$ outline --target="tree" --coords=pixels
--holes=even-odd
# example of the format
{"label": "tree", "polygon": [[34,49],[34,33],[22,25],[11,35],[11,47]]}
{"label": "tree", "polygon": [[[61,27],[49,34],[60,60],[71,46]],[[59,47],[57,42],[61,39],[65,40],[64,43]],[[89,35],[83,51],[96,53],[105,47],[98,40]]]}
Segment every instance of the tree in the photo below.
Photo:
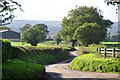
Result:
{"label": "tree", "polygon": [[49,33],[47,26],[48,25],[42,24],[37,24],[32,27],[34,27],[38,29],[38,30],[42,30],[46,35]]}
{"label": "tree", "polygon": [[74,37],[81,45],[88,46],[90,44],[97,44],[101,41],[104,40],[106,35],[105,36],[105,31],[98,25],[95,23],[84,23],[83,25],[78,27],[75,32]]}
{"label": "tree", "polygon": [[3,30],[10,30],[10,28],[4,26],[0,26],[0,31]]}
{"label": "tree", "polygon": [[107,4],[108,6],[110,4],[116,6],[114,5],[118,5],[119,7],[120,1],[120,0],[105,0],[105,1]]}
{"label": "tree", "polygon": [[116,13],[118,13],[118,12],[120,8],[120,0],[106,0],[104,1],[108,4],[106,5],[112,5],[117,6],[116,12],[117,11]]}
{"label": "tree", "polygon": [[30,28],[31,27],[33,26],[29,24],[25,24],[22,28],[19,28],[19,29],[21,33]]}
{"label": "tree", "polygon": [[59,33],[57,33],[51,36],[51,38],[55,41],[58,46],[62,40],[61,41],[61,37]]}
{"label": "tree", "polygon": [[98,24],[101,28],[103,30],[106,32],[105,35],[107,32],[107,28],[108,28],[114,23],[109,20],[103,19],[102,12],[102,11],[97,9],[97,8],[92,7],[82,6],[83,7],[76,6],[76,8],[69,11],[67,16],[64,17],[62,21],[62,30],[60,32],[62,39],[67,40],[74,40],[73,36],[74,36],[75,31],[78,27],[83,25],[85,23],[94,23]]}
{"label": "tree", "polygon": [[46,35],[44,31],[43,33],[43,31],[38,29],[34,27],[30,28],[23,32],[22,36],[22,40],[23,40],[29,43],[33,46],[37,46],[37,43],[44,41],[46,39]]}
{"label": "tree", "polygon": [[13,13],[17,8],[18,6],[20,9],[20,10],[24,11],[21,9],[21,5],[16,2],[12,0],[8,0],[6,1],[0,1],[0,26],[1,26],[5,25],[10,24],[15,17]]}

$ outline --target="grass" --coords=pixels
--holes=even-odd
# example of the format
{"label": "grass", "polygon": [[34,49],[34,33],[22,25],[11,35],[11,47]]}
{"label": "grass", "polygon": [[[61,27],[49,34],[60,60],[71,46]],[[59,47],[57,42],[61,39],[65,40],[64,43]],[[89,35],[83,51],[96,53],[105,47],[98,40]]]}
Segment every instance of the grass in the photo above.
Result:
{"label": "grass", "polygon": [[[16,47],[19,46],[32,46],[28,43],[24,42],[11,42],[11,45]],[[55,47],[57,46],[43,44],[37,44],[36,48],[37,47]]]}
{"label": "grass", "polygon": [[101,42],[101,44],[120,44],[120,42]]}
{"label": "grass", "polygon": [[70,57],[68,53],[69,50],[71,50],[73,49],[69,47],[65,47],[63,48],[59,46],[55,46],[40,44],[37,45],[39,46],[29,46],[31,45],[27,43],[15,42],[11,42],[12,46],[15,46],[11,48],[13,48],[13,52],[14,56],[13,54],[14,57],[7,61],[3,63],[3,78],[18,78],[16,79],[23,78],[43,78],[45,71],[45,67],[41,65],[38,64],[50,64],[62,61],[68,59]]}
{"label": "grass", "polygon": [[18,78],[16,79],[23,78],[43,78],[45,73],[45,67],[39,64],[27,63],[22,61],[16,60],[10,60],[6,61],[6,62],[2,64],[2,72],[3,70],[2,75],[3,79],[4,79],[8,78],[12,80],[13,77],[13,79]]}
{"label": "grass", "polygon": [[91,45],[87,46],[89,47],[85,47],[83,46],[79,47],[78,53],[79,55],[89,53],[96,53],[97,48],[102,47],[107,47],[103,45],[97,45],[93,44]]}
{"label": "grass", "polygon": [[33,57],[29,57],[21,58],[20,60],[27,62],[41,64],[50,64],[55,63],[68,59],[70,56],[66,54],[54,54],[50,53],[52,54],[43,54]]}
{"label": "grass", "polygon": [[79,56],[72,60],[72,62],[70,64],[70,68],[74,70],[88,71],[97,72],[112,73],[120,73],[120,61],[117,59],[113,59],[101,58],[97,58],[95,54],[94,53],[92,54],[87,54]]}

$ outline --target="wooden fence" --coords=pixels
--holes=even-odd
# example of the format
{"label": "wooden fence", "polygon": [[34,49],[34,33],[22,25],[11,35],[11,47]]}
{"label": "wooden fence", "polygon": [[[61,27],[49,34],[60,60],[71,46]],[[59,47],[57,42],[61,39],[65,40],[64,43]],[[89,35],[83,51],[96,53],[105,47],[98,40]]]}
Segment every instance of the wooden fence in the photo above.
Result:
{"label": "wooden fence", "polygon": [[110,49],[106,48],[97,48],[97,53],[99,53],[105,57],[105,58],[108,57],[113,57],[114,58],[120,55],[120,49],[116,49],[114,48]]}

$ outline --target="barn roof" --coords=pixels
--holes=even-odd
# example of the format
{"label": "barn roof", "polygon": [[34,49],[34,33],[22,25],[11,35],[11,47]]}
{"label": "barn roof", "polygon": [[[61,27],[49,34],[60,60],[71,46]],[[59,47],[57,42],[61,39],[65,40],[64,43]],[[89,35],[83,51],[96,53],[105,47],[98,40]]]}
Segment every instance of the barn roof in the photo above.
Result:
{"label": "barn roof", "polygon": [[[11,30],[3,30],[1,31],[0,32],[0,33],[7,32],[7,31],[11,31]],[[17,33],[18,33],[20,32],[15,32]],[[13,32],[14,32],[16,31],[12,31]]]}

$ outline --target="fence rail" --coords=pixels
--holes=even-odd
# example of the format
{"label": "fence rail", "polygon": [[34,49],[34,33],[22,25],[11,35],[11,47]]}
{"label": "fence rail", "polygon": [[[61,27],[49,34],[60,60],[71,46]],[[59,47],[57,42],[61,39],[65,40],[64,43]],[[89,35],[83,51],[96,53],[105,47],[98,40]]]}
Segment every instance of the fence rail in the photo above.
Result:
{"label": "fence rail", "polygon": [[119,54],[120,56],[120,49],[116,49],[114,48],[110,49],[106,48],[97,48],[97,53],[99,53],[103,55],[104,55],[105,59],[107,57],[114,57],[114,58],[118,56]]}

